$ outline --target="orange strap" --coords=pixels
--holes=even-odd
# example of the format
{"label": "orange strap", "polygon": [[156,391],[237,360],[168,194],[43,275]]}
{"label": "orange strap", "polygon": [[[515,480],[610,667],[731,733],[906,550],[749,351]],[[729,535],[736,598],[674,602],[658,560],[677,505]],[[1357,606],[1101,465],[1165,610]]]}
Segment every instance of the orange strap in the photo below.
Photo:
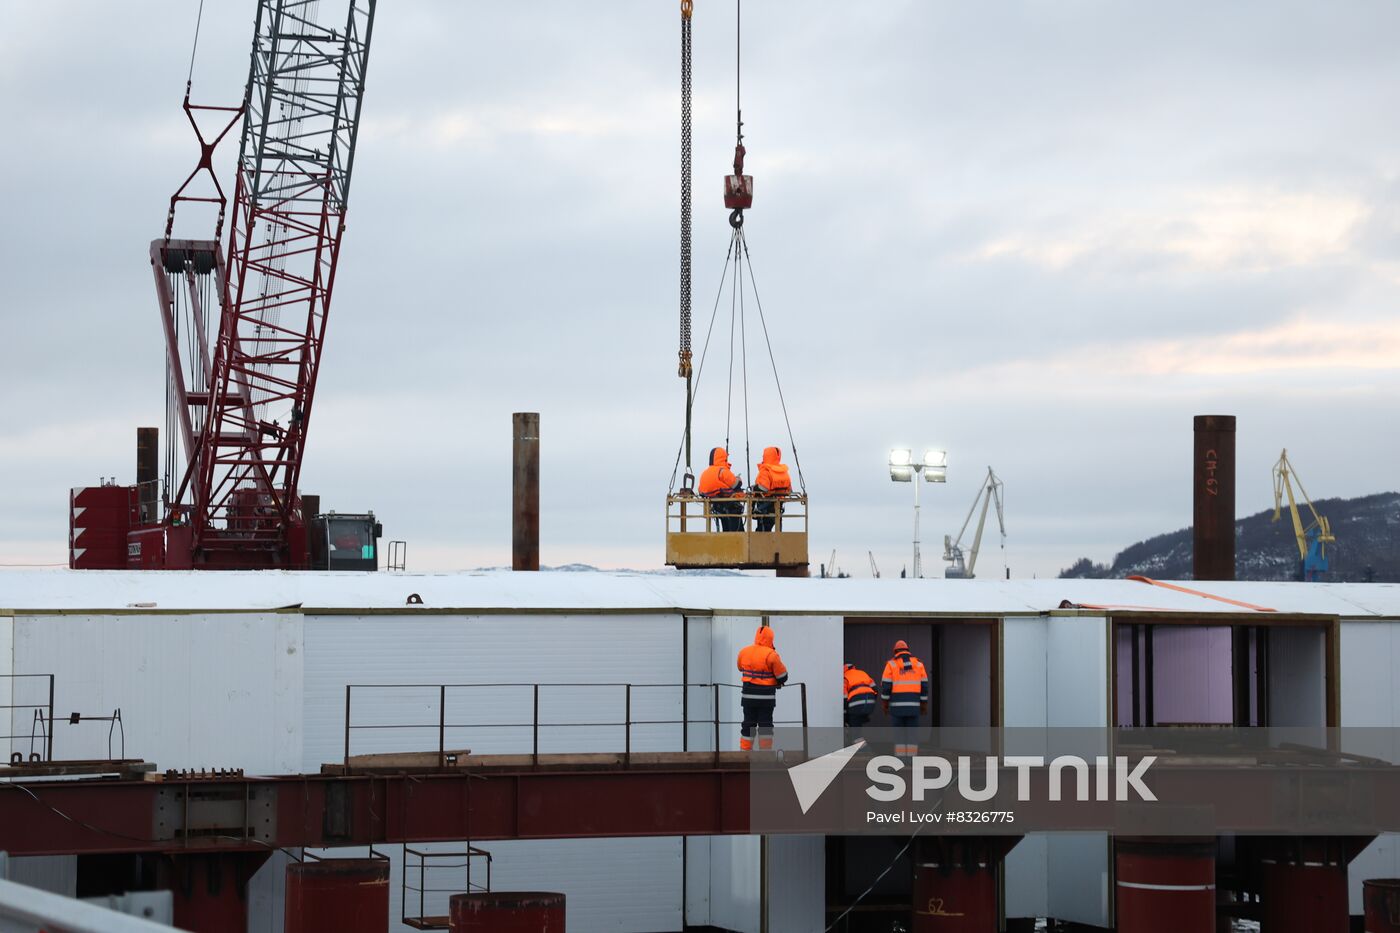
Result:
{"label": "orange strap", "polygon": [[1278,610],[1211,594],[1206,592],[1159,581],[1140,575],[1130,575],[1126,579],[1151,585],[1186,594],[1209,599],[1253,611],[1271,613]]}

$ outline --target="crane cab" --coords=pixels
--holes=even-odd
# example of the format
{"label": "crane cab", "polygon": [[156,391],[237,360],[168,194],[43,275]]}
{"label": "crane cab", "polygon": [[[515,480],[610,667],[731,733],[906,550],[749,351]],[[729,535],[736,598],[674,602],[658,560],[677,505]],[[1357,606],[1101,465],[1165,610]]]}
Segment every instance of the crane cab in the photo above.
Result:
{"label": "crane cab", "polygon": [[376,518],[373,512],[349,514],[332,512],[310,516],[307,538],[311,568],[317,570],[351,570],[378,571],[377,544],[383,533],[382,525]]}
{"label": "crane cab", "polygon": [[764,497],[707,498],[683,489],[667,498],[666,563],[679,569],[733,569],[776,570],[780,574],[802,575],[808,563],[807,497],[803,495]]}

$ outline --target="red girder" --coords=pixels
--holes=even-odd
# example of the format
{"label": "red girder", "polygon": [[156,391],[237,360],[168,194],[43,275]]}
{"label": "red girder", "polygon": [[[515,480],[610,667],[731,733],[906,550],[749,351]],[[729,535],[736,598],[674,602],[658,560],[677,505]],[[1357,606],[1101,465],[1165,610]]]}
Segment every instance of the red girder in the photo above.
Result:
{"label": "red girder", "polygon": [[382,776],[305,776],[203,780],[127,781],[75,780],[0,786],[0,848],[14,855],[219,851],[262,851],[274,847],[317,847],[439,841],[743,834],[749,833],[749,769],[697,765],[693,768],[599,771],[482,771]]}

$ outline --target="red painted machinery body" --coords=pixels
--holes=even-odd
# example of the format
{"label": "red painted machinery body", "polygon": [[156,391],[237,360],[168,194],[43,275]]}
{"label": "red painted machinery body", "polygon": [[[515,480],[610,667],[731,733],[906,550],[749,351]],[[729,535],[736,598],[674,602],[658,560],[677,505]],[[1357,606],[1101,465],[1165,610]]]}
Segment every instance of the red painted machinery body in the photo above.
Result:
{"label": "red painted machinery body", "polygon": [[549,892],[489,892],[456,894],[450,898],[449,930],[453,933],[565,933],[565,894]]}
{"label": "red painted machinery body", "polygon": [[287,868],[284,922],[285,933],[388,933],[390,863],[384,858],[336,858],[293,862]]}

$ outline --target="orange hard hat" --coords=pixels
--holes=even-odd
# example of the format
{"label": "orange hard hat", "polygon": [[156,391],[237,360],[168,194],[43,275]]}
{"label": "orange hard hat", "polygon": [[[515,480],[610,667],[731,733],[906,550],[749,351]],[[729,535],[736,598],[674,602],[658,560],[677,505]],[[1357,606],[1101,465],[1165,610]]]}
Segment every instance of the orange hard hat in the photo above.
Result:
{"label": "orange hard hat", "polygon": [[899,640],[894,644],[894,649],[896,652],[901,651],[908,651],[909,649],[907,643],[903,640]]}

